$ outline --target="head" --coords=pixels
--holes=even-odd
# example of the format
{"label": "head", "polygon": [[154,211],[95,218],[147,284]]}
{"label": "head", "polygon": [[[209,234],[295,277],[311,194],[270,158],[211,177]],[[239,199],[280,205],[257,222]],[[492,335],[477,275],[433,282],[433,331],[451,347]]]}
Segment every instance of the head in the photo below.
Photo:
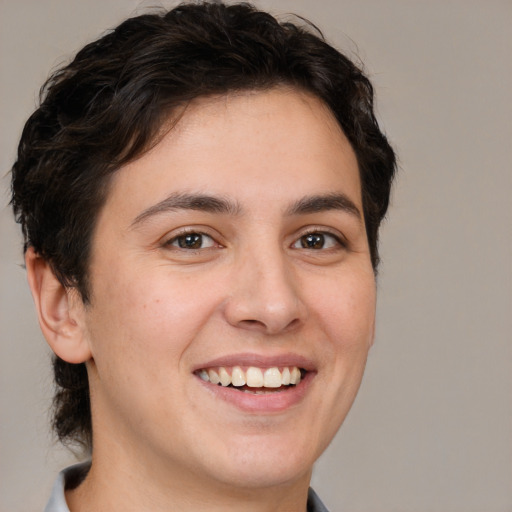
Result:
{"label": "head", "polygon": [[[378,265],[378,230],[387,210],[391,184],[395,170],[395,157],[374,116],[372,85],[357,66],[323,40],[321,34],[308,24],[280,23],[270,15],[245,4],[231,6],[208,2],[182,5],[168,12],[144,15],[127,20],[105,36],[82,49],[70,64],[55,73],[43,87],[40,106],[26,123],[12,172],[13,208],[25,236],[25,247],[49,265],[62,287],[76,291],[76,297],[86,308],[94,304],[95,291],[90,269],[99,218],[122,173],[128,173],[131,165],[148,155],[179,128],[181,121],[194,116],[210,100],[278,91],[293,91],[307,98],[328,115],[346,138],[354,155],[358,168],[362,214],[371,265],[375,273]],[[54,427],[61,440],[79,441],[89,449],[93,443],[88,378],[85,364],[56,357],[54,361],[56,387]]]}

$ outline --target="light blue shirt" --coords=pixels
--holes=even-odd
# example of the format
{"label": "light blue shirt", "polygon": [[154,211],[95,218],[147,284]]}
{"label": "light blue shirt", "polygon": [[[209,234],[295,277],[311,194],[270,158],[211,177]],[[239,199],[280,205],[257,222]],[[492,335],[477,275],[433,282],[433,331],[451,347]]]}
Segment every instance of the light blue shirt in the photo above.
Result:
{"label": "light blue shirt", "polygon": [[[73,465],[60,472],[53,486],[51,497],[44,510],[44,512],[70,512],[65,499],[65,494],[66,482],[78,478],[85,472],[87,472],[90,462],[86,462]],[[308,497],[307,512],[329,512],[314,491],[310,487]]]}

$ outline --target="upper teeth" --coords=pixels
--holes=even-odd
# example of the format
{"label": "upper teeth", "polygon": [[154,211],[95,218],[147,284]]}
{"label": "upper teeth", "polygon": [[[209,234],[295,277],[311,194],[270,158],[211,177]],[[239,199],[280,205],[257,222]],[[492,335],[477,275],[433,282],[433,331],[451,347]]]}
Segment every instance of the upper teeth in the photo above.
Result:
{"label": "upper teeth", "polygon": [[301,373],[299,367],[285,367],[281,370],[277,367],[263,369],[256,367],[248,367],[245,371],[239,366],[235,366],[231,368],[220,367],[207,369],[203,369],[198,372],[199,377],[214,384],[220,384],[224,386],[232,385],[238,387],[246,385],[255,388],[263,387],[272,388],[277,388],[281,386],[294,385],[298,384],[301,379]]}

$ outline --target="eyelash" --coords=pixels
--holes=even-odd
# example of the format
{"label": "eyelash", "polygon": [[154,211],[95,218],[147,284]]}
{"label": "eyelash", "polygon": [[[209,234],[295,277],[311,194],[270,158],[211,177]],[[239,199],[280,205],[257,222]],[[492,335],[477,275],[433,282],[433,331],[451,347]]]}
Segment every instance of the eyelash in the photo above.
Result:
{"label": "eyelash", "polygon": [[[325,238],[328,237],[333,239],[338,248],[346,248],[347,245],[345,240],[340,236],[328,231],[322,230],[317,228],[313,228],[300,235],[296,241],[292,244],[292,248],[296,244],[300,243],[304,238],[313,235],[319,235]],[[330,247],[326,249],[322,247],[318,250],[327,250],[334,249],[334,247]],[[308,250],[308,248],[304,247],[300,247],[300,249]],[[309,250],[317,250],[313,248],[309,248]]]}
{"label": "eyelash", "polygon": [[[164,247],[174,247],[175,249],[190,252],[198,251],[208,249],[216,245],[222,247],[212,236],[199,230],[189,229],[190,230],[183,231],[175,235],[164,243]],[[292,248],[316,251],[336,249],[333,247],[321,247],[317,249],[313,247],[306,247],[302,246],[302,241],[309,236],[314,235],[323,237],[323,244],[326,244],[326,238],[332,239],[339,248],[346,248],[347,245],[345,240],[340,236],[330,232],[319,229],[310,229],[299,236],[291,245]],[[206,247],[184,247],[180,245],[180,240],[192,235],[196,235],[200,240],[202,244],[206,238],[211,240],[211,244]],[[301,244],[301,247],[295,247],[297,244]]]}
{"label": "eyelash", "polygon": [[[190,252],[208,249],[216,245],[220,246],[213,237],[199,230],[190,229],[190,230],[183,231],[177,234],[162,244],[166,247],[173,247],[179,250],[188,251]],[[207,238],[211,240],[212,244],[207,247],[181,247],[179,244],[180,239],[184,239],[188,236],[193,236],[191,235],[196,235],[201,238],[201,241],[204,242],[204,239]]]}

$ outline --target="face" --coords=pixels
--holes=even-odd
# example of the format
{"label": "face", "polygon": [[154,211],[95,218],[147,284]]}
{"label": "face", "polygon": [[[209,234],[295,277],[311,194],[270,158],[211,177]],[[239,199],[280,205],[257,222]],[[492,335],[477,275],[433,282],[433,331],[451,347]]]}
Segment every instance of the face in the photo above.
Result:
{"label": "face", "polygon": [[126,466],[135,465],[156,477],[191,478],[206,485],[252,488],[288,484],[309,477],[313,463],[333,438],[353,402],[361,380],[374,329],[375,285],[362,213],[360,181],[354,152],[331,114],[318,99],[292,90],[277,89],[265,92],[250,92],[196,101],[154,149],[117,172],[95,230],[90,270],[92,301],[84,310],[84,329],[92,356],[88,366],[92,398],[95,458],[116,456]]}

